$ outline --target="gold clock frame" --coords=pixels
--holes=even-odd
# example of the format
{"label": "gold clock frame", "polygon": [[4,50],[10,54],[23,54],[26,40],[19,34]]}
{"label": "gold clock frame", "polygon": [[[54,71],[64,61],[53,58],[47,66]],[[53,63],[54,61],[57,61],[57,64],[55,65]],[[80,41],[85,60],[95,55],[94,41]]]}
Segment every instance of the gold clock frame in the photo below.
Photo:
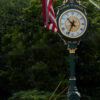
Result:
{"label": "gold clock frame", "polygon": [[[83,14],[85,13],[83,13],[77,9],[71,9],[64,11],[61,15],[58,22],[59,28],[62,34],[66,37],[74,39],[78,38],[82,36],[83,36],[87,29],[88,22],[86,16]],[[60,22],[62,17],[65,13],[69,12],[70,11],[75,11],[81,14],[84,18],[86,23],[84,31],[79,35],[74,37],[69,36],[64,33],[61,28]]]}

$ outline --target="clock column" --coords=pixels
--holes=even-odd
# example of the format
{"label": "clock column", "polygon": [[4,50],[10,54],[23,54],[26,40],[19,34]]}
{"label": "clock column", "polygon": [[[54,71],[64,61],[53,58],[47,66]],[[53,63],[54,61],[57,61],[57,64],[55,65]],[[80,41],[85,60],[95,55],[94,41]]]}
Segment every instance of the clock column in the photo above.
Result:
{"label": "clock column", "polygon": [[79,94],[78,90],[76,86],[76,82],[75,71],[75,53],[77,46],[77,41],[76,43],[74,42],[75,43],[71,42],[69,43],[68,44],[68,48],[70,56],[70,79],[69,77],[70,84],[67,95],[68,100],[79,100],[80,96],[80,92]]}

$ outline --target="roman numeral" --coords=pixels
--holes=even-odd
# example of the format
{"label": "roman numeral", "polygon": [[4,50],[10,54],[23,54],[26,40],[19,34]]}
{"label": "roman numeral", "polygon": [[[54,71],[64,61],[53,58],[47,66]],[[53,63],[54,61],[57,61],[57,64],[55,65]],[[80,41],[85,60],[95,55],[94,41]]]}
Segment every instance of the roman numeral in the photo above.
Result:
{"label": "roman numeral", "polygon": [[84,29],[80,28],[81,31],[84,31],[82,30]]}
{"label": "roman numeral", "polygon": [[67,32],[65,33],[69,35],[69,32]]}
{"label": "roman numeral", "polygon": [[82,17],[79,19],[82,20],[84,18]]}
{"label": "roman numeral", "polygon": [[83,22],[82,25],[85,25]]}
{"label": "roman numeral", "polygon": [[73,12],[70,14],[74,15],[74,12]]}
{"label": "roman numeral", "polygon": [[62,30],[64,31],[65,29],[63,26]]}
{"label": "roman numeral", "polygon": [[74,36],[74,34],[71,34],[71,36]]}

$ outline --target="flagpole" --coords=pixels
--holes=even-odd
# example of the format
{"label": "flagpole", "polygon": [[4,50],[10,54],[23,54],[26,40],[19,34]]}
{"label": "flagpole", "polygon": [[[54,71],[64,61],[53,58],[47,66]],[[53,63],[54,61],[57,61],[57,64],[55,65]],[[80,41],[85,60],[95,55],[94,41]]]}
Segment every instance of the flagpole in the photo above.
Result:
{"label": "flagpole", "polygon": [[94,5],[94,6],[100,10],[100,8],[96,3],[91,0],[88,1]]}

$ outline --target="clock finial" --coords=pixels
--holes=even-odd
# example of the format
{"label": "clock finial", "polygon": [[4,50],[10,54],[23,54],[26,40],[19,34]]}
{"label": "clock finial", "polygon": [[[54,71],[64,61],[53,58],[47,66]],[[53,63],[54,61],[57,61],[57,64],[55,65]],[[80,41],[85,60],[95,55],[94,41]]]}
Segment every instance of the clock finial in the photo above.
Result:
{"label": "clock finial", "polygon": [[66,0],[66,3],[68,1],[70,3],[75,3],[77,1],[75,0]]}

